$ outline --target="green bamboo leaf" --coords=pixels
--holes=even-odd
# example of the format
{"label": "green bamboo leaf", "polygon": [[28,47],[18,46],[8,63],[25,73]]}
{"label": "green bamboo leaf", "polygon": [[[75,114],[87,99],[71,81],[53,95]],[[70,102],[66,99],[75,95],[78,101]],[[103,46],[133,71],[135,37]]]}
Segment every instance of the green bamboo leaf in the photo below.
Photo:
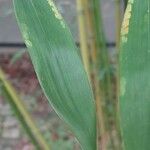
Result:
{"label": "green bamboo leaf", "polygon": [[121,125],[124,143],[125,149],[128,150],[150,150],[150,141],[149,143],[150,135],[150,0],[129,0],[128,5],[126,11],[124,22],[122,28],[122,50],[120,56],[120,103],[121,121]]}
{"label": "green bamboo leaf", "polygon": [[15,11],[16,13],[17,19],[30,55],[36,72],[39,80],[44,91],[49,101],[56,111],[60,117],[64,119],[67,122],[81,144],[82,148],[85,150],[96,150],[96,123],[95,106],[94,102],[93,95],[89,82],[82,63],[79,56],[71,34],[67,26],[63,20],[57,9],[54,4],[51,0],[14,0]]}

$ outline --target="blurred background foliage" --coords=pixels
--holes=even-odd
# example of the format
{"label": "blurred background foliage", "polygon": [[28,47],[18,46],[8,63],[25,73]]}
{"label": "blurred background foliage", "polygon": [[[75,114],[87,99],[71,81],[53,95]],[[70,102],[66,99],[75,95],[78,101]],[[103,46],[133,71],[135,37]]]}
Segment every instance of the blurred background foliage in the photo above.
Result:
{"label": "blurred background foliage", "polygon": [[[117,117],[117,66],[119,47],[120,28],[127,0],[59,0],[54,0],[60,12],[64,17],[72,32],[75,41],[81,49],[81,56],[86,67],[87,64],[89,75],[93,84],[94,93],[98,103],[98,107],[100,110],[100,130],[101,133],[100,140],[102,150],[108,149],[113,150],[120,150],[121,143]],[[5,80],[11,83],[13,87],[17,92],[24,105],[26,110],[29,112],[34,123],[41,132],[43,137],[52,150],[78,150],[81,148],[67,127],[58,117],[50,107],[45,97],[42,92],[35,74],[29,57],[25,49],[26,49],[17,26],[13,11],[12,0],[0,0],[0,66],[5,73]],[[0,150],[33,150],[34,146],[21,126],[16,117],[15,112],[9,103],[8,98],[3,95],[3,83],[0,79]]]}

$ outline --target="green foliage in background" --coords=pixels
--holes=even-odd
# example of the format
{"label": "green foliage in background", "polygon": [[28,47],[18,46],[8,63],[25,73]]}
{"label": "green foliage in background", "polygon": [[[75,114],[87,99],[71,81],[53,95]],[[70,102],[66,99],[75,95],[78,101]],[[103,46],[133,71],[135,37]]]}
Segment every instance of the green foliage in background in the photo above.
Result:
{"label": "green foliage in background", "polygon": [[93,95],[89,82],[82,63],[79,56],[71,34],[68,28],[64,22],[61,16],[57,10],[54,4],[51,0],[14,0],[15,10],[18,22],[30,55],[36,72],[39,80],[44,91],[49,101],[56,111],[60,117],[64,119],[69,125],[72,130],[75,134],[84,150],[96,150],[96,113]]}
{"label": "green foliage in background", "polygon": [[150,150],[150,141],[149,143],[150,135],[150,0],[129,0],[128,3],[124,20],[122,28],[122,37],[120,59],[120,100],[121,126],[123,137],[125,150]]}

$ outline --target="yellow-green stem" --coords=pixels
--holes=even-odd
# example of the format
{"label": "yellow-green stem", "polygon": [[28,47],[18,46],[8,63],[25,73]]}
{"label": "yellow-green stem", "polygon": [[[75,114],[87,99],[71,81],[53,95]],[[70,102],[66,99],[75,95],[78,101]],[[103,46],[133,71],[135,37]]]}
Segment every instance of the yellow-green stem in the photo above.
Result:
{"label": "yellow-green stem", "polygon": [[36,148],[40,150],[50,150],[50,148],[48,144],[43,137],[33,121],[33,120],[28,112],[25,107],[25,105],[18,95],[17,94],[17,93],[13,87],[10,83],[6,78],[6,76],[0,67],[0,81],[2,85],[3,90],[7,96],[8,96],[10,105],[14,108],[16,112],[16,116],[17,116],[20,122],[27,132],[31,140],[35,145]]}
{"label": "yellow-green stem", "polygon": [[88,74],[90,80],[90,70],[89,65],[90,67],[89,58],[89,52],[87,40],[87,36],[86,32],[87,34],[86,27],[85,12],[85,7],[82,0],[77,0],[77,4],[78,20],[79,31],[80,41],[81,54],[83,62],[86,71]]}
{"label": "yellow-green stem", "polygon": [[102,100],[100,86],[99,87],[98,71],[97,52],[95,32],[93,21],[93,12],[91,4],[90,6],[91,2],[88,0],[83,0],[85,8],[86,8],[85,12],[87,25],[86,27],[87,27],[88,42],[91,54],[92,68],[93,80],[93,84],[95,96],[96,101],[97,115],[97,119],[100,133],[102,140],[104,139],[106,134],[104,116],[102,108]]}

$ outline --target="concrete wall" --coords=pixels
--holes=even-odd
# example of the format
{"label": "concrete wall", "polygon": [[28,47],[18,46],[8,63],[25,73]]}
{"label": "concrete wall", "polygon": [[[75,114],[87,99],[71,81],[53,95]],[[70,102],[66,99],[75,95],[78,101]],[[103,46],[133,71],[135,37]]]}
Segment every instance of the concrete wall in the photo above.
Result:
{"label": "concrete wall", "polygon": [[[12,4],[12,0],[0,0],[0,43],[3,42],[23,42],[14,16]],[[114,8],[115,4],[115,0],[101,0],[101,7],[104,23],[104,27],[107,41],[110,42],[114,42],[115,40],[115,13]],[[80,40],[78,38],[77,20],[76,7],[76,0],[54,0],[60,11],[64,17],[68,24],[71,30],[76,41]]]}

